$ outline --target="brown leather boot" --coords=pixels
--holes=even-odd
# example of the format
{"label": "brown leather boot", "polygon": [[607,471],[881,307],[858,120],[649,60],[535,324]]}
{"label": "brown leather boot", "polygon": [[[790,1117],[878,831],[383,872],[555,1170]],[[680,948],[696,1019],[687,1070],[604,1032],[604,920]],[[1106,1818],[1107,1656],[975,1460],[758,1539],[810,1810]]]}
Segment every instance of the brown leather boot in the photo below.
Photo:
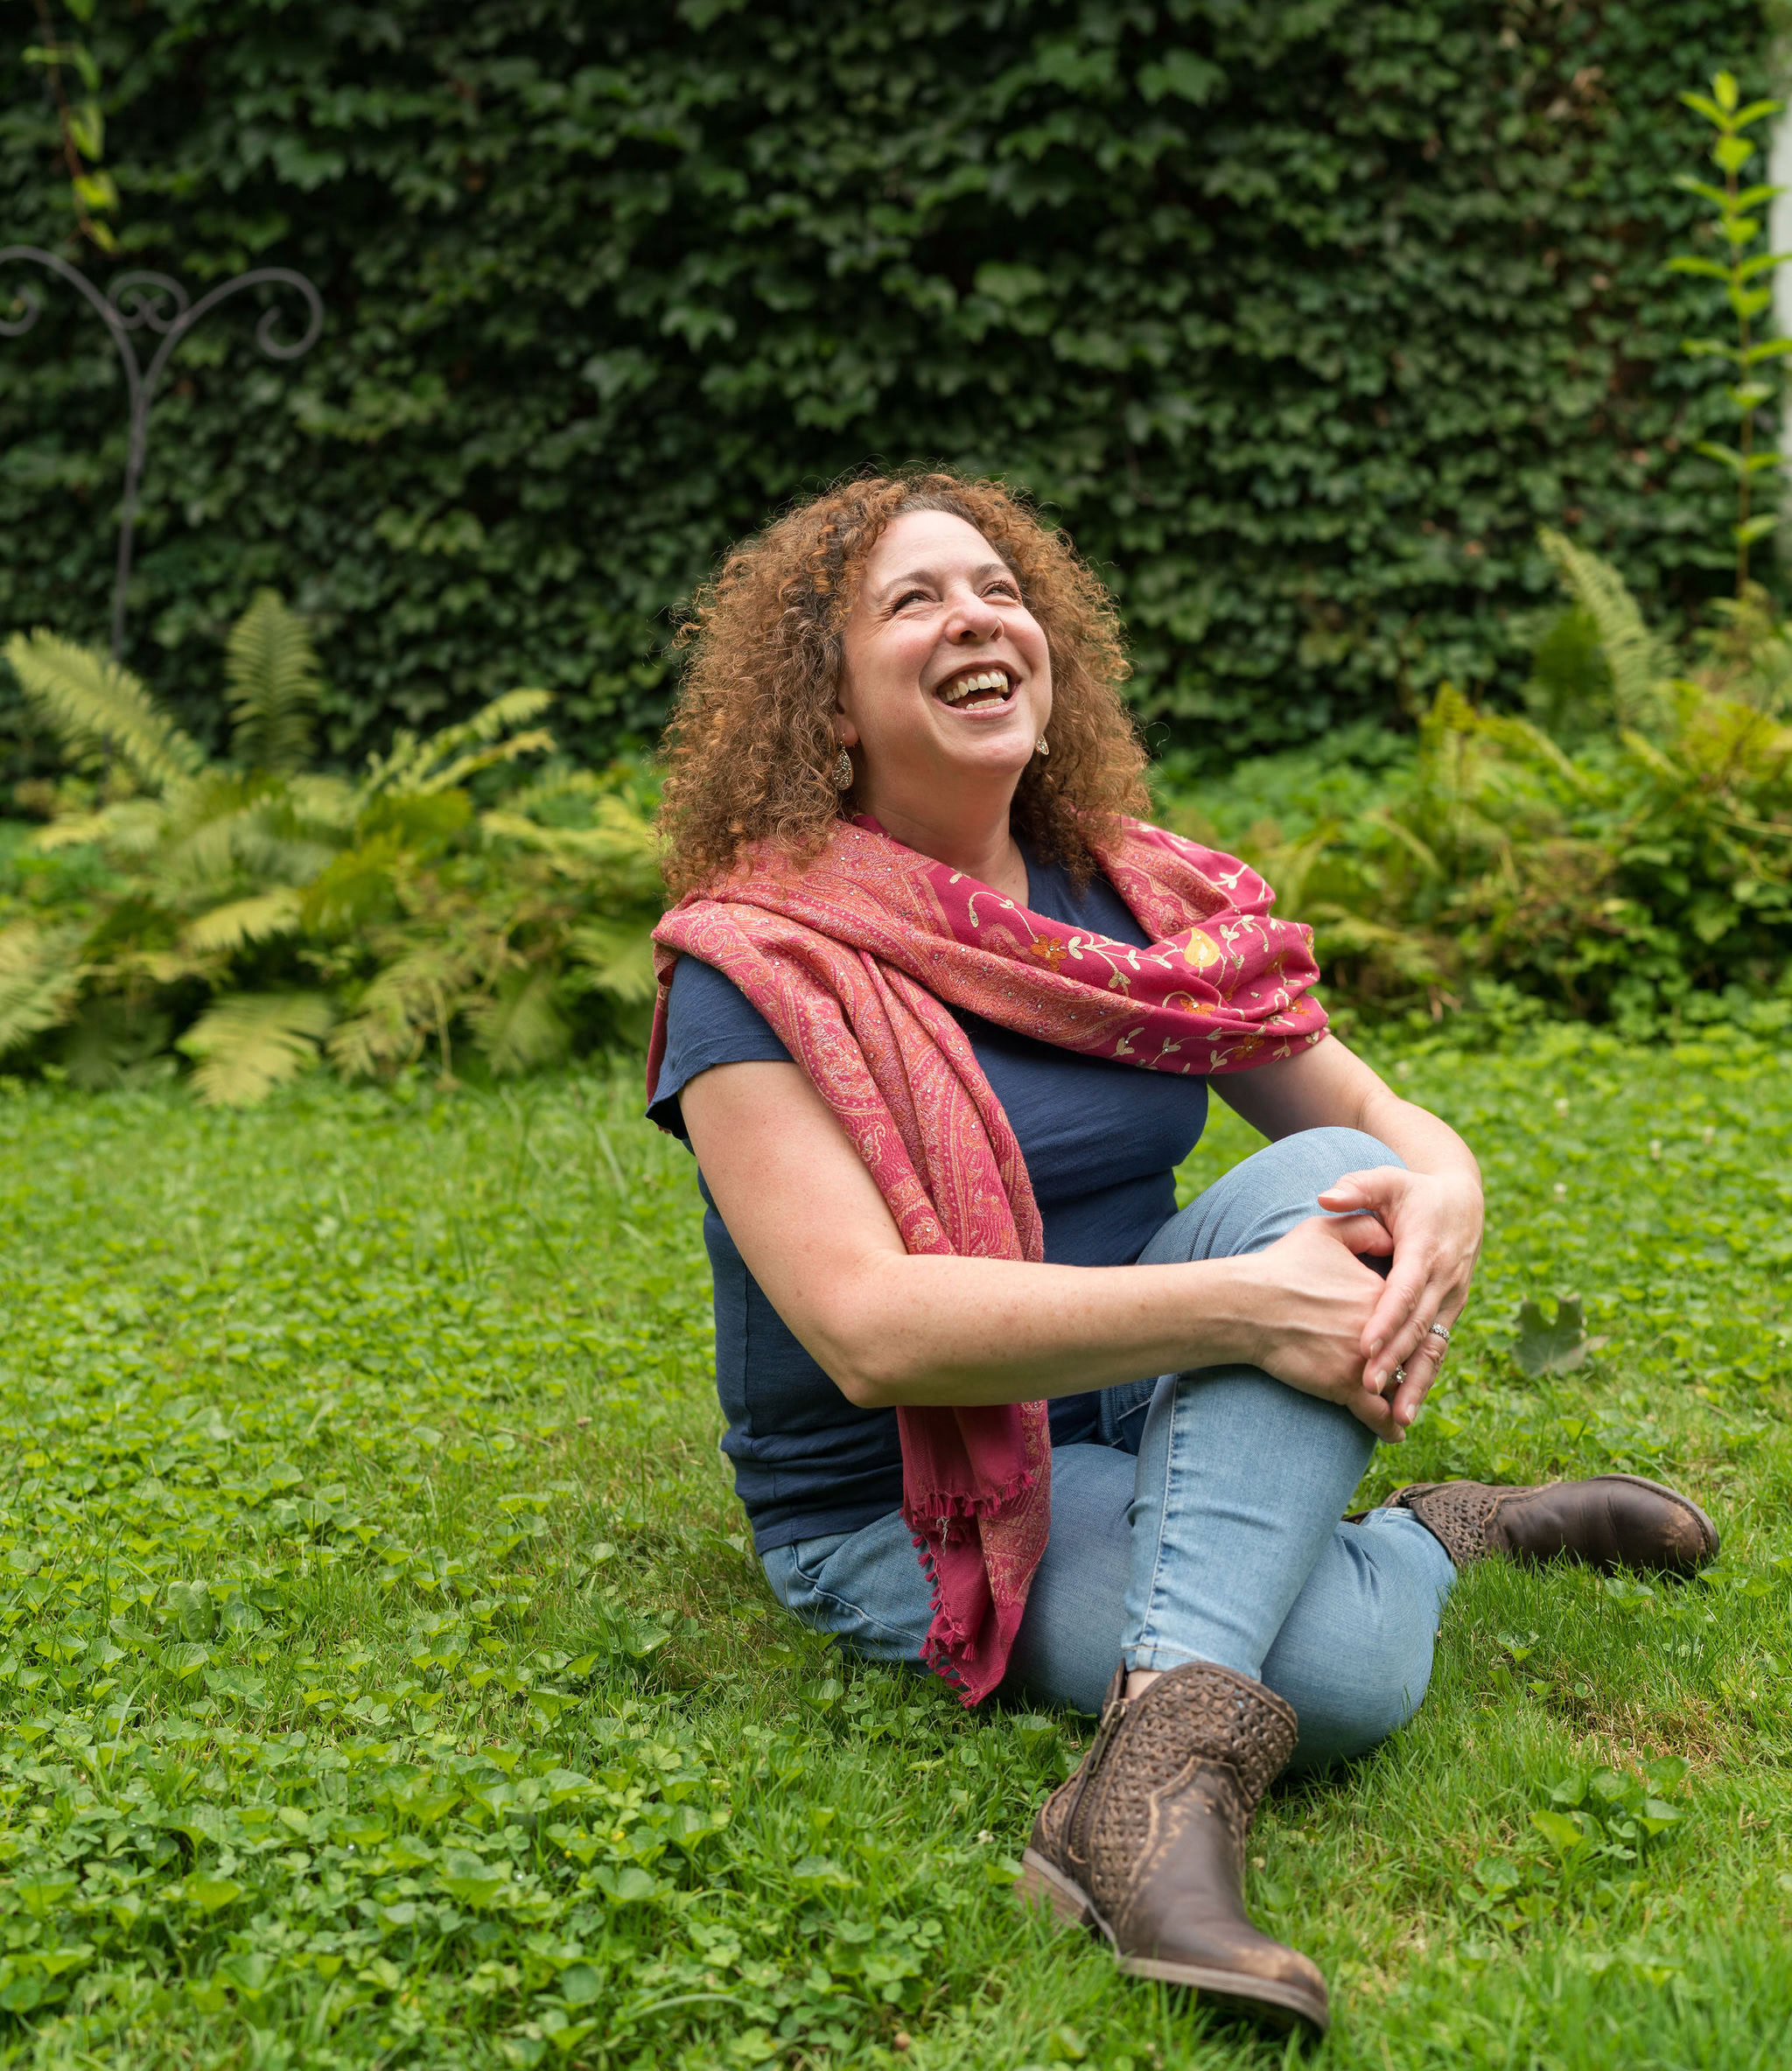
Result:
{"label": "brown leather boot", "polygon": [[1165,1672],[1136,1699],[1125,1699],[1124,1668],[1110,1687],[1096,1740],[1075,1775],[1050,1796],[1037,1818],[1017,1891],[1025,1903],[1047,1903],[1060,1918],[1096,1927],[1110,1941],[1126,1973],[1192,1987],[1286,2029],[1298,2018],[1322,2034],[1330,2021],[1326,1982],[1309,1959],[1257,1931],[1243,1903],[1244,1839],[1257,1803],[1296,1745],[1293,1710],[1262,1684],[1217,1665],[1198,1662]]}
{"label": "brown leather boot", "polygon": [[1408,1485],[1389,1499],[1389,1506],[1408,1508],[1438,1541],[1459,1569],[1495,1554],[1525,1563],[1568,1557],[1606,1570],[1619,1568],[1690,1574],[1715,1557],[1720,1542],[1712,1521],[1690,1501],[1670,1488],[1635,1476],[1616,1474],[1529,1487],[1498,1487],[1467,1481]]}

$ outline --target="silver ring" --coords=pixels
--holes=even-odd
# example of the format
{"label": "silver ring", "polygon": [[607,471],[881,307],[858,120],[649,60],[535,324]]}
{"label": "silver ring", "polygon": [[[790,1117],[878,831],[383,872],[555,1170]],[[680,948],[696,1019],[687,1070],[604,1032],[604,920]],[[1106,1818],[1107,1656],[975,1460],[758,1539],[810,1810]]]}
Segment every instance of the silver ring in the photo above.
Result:
{"label": "silver ring", "polygon": [[1429,1327],[1429,1334],[1442,1338],[1447,1344],[1451,1336],[1450,1329],[1439,1322],[1434,1321]]}
{"label": "silver ring", "polygon": [[1395,1383],[1398,1385],[1404,1383],[1406,1377],[1406,1367],[1403,1364],[1396,1367],[1392,1376]]}

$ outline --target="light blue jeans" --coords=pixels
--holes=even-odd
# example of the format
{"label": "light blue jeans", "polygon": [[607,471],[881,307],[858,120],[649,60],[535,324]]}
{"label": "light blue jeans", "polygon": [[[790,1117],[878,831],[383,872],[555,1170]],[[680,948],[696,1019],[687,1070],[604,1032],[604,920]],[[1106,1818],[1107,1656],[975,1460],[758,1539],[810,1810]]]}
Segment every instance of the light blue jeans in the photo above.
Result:
{"label": "light blue jeans", "polygon": [[[1424,1695],[1440,1607],[1455,1576],[1441,1544],[1407,1510],[1374,1510],[1358,1525],[1340,1521],[1373,1451],[1374,1436],[1342,1408],[1301,1394],[1253,1367],[1201,1368],[1108,1389],[1101,1397],[1100,1442],[1054,1448],[1051,1528],[1004,1683],[1088,1712],[1097,1711],[1115,1664],[1164,1669],[1205,1659],[1266,1683],[1298,1715],[1298,1767],[1362,1753],[1405,1722]],[[900,1512],[851,1533],[802,1540],[763,1556],[773,1592],[801,1620],[871,1659],[917,1663],[931,1614],[929,1589]],[[1245,1160],[1166,1224],[1142,1256],[1142,1264],[1240,1256],[1266,1248],[1319,1210],[1315,1196],[1348,1171],[1401,1162],[1382,1143],[1356,1130],[1322,1128],[1284,1139]]]}

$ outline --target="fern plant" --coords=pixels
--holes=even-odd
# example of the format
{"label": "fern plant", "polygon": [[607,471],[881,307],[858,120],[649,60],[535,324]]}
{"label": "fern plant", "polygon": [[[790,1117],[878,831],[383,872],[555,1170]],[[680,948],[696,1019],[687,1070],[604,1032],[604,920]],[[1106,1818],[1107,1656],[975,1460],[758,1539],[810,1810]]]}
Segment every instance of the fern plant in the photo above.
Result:
{"label": "fern plant", "polygon": [[[1269,822],[1243,832],[1244,853],[1263,863],[1286,909],[1312,925],[1333,997],[1361,1008],[1438,1018],[1468,1002],[1509,995],[1558,1012],[1620,1022],[1636,1032],[1735,1012],[1768,1026],[1792,1026],[1792,735],[1782,718],[1788,661],[1782,629],[1767,611],[1739,606],[1712,640],[1698,667],[1681,675],[1614,568],[1555,534],[1541,535],[1577,621],[1577,737],[1567,745],[1534,720],[1480,709],[1446,684],[1421,720],[1416,756],[1368,809],[1287,833]],[[1238,834],[1186,806],[1176,816],[1190,832],[1237,841]]]}
{"label": "fern plant", "polygon": [[310,755],[312,709],[319,689],[316,658],[302,619],[287,609],[276,591],[262,589],[229,634],[226,652],[228,700],[234,722],[230,759],[240,766],[284,776],[303,768]]}
{"label": "fern plant", "polygon": [[318,671],[303,620],[264,591],[230,633],[226,656],[231,746],[213,760],[161,710],[136,677],[104,656],[43,631],[10,640],[4,651],[29,703],[58,734],[78,775],[32,845],[38,856],[93,857],[100,873],[80,880],[79,921],[52,898],[0,908],[0,1057],[35,1054],[86,1086],[114,1084],[177,1053],[192,1060],[194,1090],[213,1102],[251,1102],[321,1058],[349,1074],[386,1074],[433,1052],[444,1076],[470,1057],[496,1074],[528,1070],[614,1033],[652,993],[646,939],[660,907],[648,816],[620,778],[553,768],[530,778],[525,766],[553,753],[543,691],[516,689],[427,738],[404,733],[355,780],[309,766]]}

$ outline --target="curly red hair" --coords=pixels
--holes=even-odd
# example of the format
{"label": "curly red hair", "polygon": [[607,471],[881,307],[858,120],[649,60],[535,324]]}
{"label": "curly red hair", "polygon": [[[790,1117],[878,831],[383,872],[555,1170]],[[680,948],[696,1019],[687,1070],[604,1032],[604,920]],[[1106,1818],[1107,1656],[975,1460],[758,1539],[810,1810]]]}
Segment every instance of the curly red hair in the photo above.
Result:
{"label": "curly red hair", "polygon": [[832,724],[843,658],[842,634],[867,556],[888,524],[910,511],[947,512],[974,526],[1010,567],[1047,640],[1054,682],[1049,758],[1035,758],[1021,776],[1012,806],[1012,828],[1035,853],[1086,879],[1095,866],[1088,842],[1112,836],[1122,815],[1146,810],[1145,755],[1118,690],[1129,672],[1117,616],[1106,591],[1063,534],[1048,529],[1020,496],[993,481],[935,471],[857,477],[794,508],[728,553],[715,579],[697,591],[680,637],[690,660],[662,748],[665,780],[660,818],[665,878],[677,895],[725,878],[750,846],[769,841],[799,862],[816,855],[850,801],[832,780],[838,749]]}

